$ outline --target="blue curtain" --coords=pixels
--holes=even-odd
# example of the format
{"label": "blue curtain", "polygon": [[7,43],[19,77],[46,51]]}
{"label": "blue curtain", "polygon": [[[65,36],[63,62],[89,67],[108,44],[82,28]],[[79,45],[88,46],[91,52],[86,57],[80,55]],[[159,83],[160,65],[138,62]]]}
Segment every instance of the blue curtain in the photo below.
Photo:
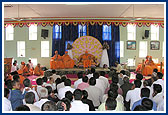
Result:
{"label": "blue curtain", "polygon": [[57,50],[60,55],[63,55],[64,54],[66,49],[65,50],[66,41],[73,41],[77,39],[78,37],[78,28],[77,24],[75,27],[73,24],[69,24],[68,26],[64,25],[62,25],[61,33],[60,33],[61,35],[59,36],[62,36],[61,39],[59,39],[56,37],[55,30],[55,24],[53,27],[53,34],[52,49],[52,56],[54,55],[56,50]]}
{"label": "blue curtain", "polygon": [[92,36],[96,38],[100,41],[101,45],[103,42],[102,35],[103,29],[102,31],[102,26],[99,25],[99,24],[95,24],[93,25],[89,25],[89,36]]}
{"label": "blue curtain", "polygon": [[[52,57],[54,54],[55,50],[57,50],[60,55],[63,55],[66,49],[65,48],[66,42],[69,41],[75,41],[78,37],[78,25],[74,26],[75,25],[71,24],[67,26],[66,25],[62,25],[61,34],[60,32],[61,39],[56,38],[55,29],[55,24],[53,27],[53,33],[52,50]],[[110,66],[114,66],[115,61],[118,61],[120,64],[120,35],[119,26],[112,25],[111,28],[111,40],[104,40],[109,44],[110,48],[108,51],[109,60],[109,64]],[[98,24],[93,24],[95,25],[89,25],[89,36],[92,36],[98,39],[103,46],[103,43],[103,27]],[[57,36],[59,36],[58,34]]]}
{"label": "blue curtain", "polygon": [[111,32],[112,30],[111,35],[112,33],[111,37],[112,35],[112,40],[110,46],[111,44],[109,51],[108,51],[110,59],[109,62],[110,60],[110,65],[113,66],[114,66],[116,61],[118,61],[120,64],[120,33],[119,26],[112,25],[112,27]]}

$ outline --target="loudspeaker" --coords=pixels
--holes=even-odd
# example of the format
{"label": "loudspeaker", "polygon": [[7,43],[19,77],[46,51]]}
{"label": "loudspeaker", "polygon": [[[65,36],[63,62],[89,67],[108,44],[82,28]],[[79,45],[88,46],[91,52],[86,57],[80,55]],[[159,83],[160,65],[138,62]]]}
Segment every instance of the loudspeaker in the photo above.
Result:
{"label": "loudspeaker", "polygon": [[42,29],[41,32],[41,38],[42,36],[45,40],[47,36],[48,38],[48,30],[46,29]]}
{"label": "loudspeaker", "polygon": [[149,36],[149,30],[145,30],[145,37],[148,38]]}

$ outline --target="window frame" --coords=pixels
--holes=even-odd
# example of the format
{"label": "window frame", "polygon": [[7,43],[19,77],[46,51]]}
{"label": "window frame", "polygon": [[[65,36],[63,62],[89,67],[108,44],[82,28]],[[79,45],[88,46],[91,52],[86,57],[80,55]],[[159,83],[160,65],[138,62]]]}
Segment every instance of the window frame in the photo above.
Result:
{"label": "window frame", "polygon": [[[127,27],[127,40],[136,40],[136,25],[134,24],[128,24]],[[130,39],[129,33],[132,34],[132,39]],[[130,26],[132,26],[133,30],[131,32],[130,30]]]}
{"label": "window frame", "polygon": [[[5,29],[5,31],[6,39],[4,40],[9,41],[13,41],[14,39],[14,29],[13,25],[8,25]],[[9,32],[9,28],[11,27],[12,28],[12,32]],[[9,39],[10,34],[12,34],[12,39]]]}
{"label": "window frame", "polygon": [[[18,57],[26,57],[25,47],[26,47],[25,41],[17,41],[17,58]],[[18,44],[20,43],[24,43],[24,47],[23,47],[19,45]],[[21,55],[21,51],[19,50],[23,50],[24,51],[23,56]]]}
{"label": "window frame", "polygon": [[[31,24],[29,27],[29,39],[30,41],[37,40],[37,29],[37,25]],[[36,27],[36,29],[35,27],[36,31],[32,31],[35,29],[32,29],[33,26]],[[36,39],[31,39],[34,38],[34,37],[34,33],[36,37],[35,38]]]}
{"label": "window frame", "polygon": [[[102,35],[103,41],[108,41],[112,40],[112,36],[111,33],[112,35],[111,29],[111,25],[107,26],[109,25],[105,24],[101,27],[103,28],[102,31]],[[108,37],[108,39],[105,39],[105,33]],[[109,31],[104,31],[104,28],[108,28],[107,30]],[[105,29],[105,30],[106,30],[107,29]]]}
{"label": "window frame", "polygon": [[[49,41],[41,41],[41,55],[42,59],[44,57],[44,58],[49,57],[49,53],[50,49],[49,44],[50,44]],[[47,43],[48,47],[49,48],[43,49],[44,48],[42,44],[43,43],[45,42],[49,43],[48,44]],[[43,50],[48,50],[48,55],[46,56],[43,55],[42,51],[43,53]],[[46,46],[46,45],[45,44],[45,46]]]}

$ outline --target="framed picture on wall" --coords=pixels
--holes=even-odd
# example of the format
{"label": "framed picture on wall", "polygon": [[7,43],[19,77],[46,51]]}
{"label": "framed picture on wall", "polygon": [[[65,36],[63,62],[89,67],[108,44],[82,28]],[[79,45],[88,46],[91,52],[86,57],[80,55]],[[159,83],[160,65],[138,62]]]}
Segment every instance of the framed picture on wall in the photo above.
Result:
{"label": "framed picture on wall", "polygon": [[127,41],[127,49],[130,50],[136,50],[136,41]]}
{"label": "framed picture on wall", "polygon": [[150,44],[150,49],[153,50],[159,50],[160,48],[160,42],[158,41],[151,41]]}

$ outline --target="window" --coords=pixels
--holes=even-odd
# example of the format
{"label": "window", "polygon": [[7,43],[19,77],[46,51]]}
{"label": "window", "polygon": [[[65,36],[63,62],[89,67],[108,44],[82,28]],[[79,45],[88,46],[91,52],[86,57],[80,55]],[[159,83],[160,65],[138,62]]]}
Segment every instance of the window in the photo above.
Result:
{"label": "window", "polygon": [[78,26],[78,37],[85,36],[87,35],[87,28],[85,24],[84,26],[80,24]]}
{"label": "window", "polygon": [[154,58],[152,59],[154,63],[158,63],[158,58]]}
{"label": "window", "polygon": [[111,40],[111,26],[103,25],[103,40]]}
{"label": "window", "polygon": [[49,57],[49,41],[41,41],[41,57]]}
{"label": "window", "polygon": [[8,25],[8,27],[6,27],[6,40],[13,40],[14,38],[14,29],[12,25]]}
{"label": "window", "polygon": [[67,45],[69,42],[71,46],[73,43],[73,41],[66,41],[65,44],[65,49],[67,52]]}
{"label": "window", "polygon": [[34,67],[37,65],[37,58],[30,58],[31,62],[32,62]]}
{"label": "window", "polygon": [[115,42],[115,54],[117,58],[120,58],[120,42],[118,41],[119,42]]}
{"label": "window", "polygon": [[120,41],[120,57],[124,57],[124,41]]}
{"label": "window", "polygon": [[136,25],[134,24],[128,24],[127,27],[127,40],[136,40]]}
{"label": "window", "polygon": [[159,40],[159,26],[157,26],[153,24],[151,26],[151,40]]}
{"label": "window", "polygon": [[163,40],[163,45],[162,49],[163,47],[162,52],[162,57],[165,57],[166,51],[165,52],[166,48]]}
{"label": "window", "polygon": [[53,38],[56,39],[61,39],[62,37],[62,27],[58,25],[55,25],[53,29]]}
{"label": "window", "polygon": [[147,56],[147,41],[140,41],[139,44],[139,57],[142,57],[143,58]]}
{"label": "window", "polygon": [[131,58],[129,58],[127,64],[128,62],[127,66],[135,66],[135,59]]}
{"label": "window", "polygon": [[32,24],[29,28],[29,40],[37,40],[37,25]]}
{"label": "window", "polygon": [[25,41],[17,41],[17,57],[25,57]]}

